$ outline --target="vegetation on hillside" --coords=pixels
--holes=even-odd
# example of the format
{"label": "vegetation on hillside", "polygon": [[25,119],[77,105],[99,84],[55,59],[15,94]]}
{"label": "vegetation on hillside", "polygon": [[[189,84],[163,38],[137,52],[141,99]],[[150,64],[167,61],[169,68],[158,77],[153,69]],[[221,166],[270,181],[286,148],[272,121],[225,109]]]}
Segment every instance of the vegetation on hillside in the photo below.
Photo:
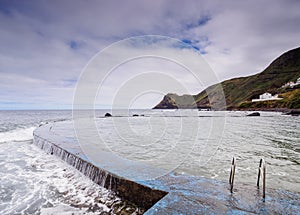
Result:
{"label": "vegetation on hillside", "polygon": [[[235,78],[230,80],[223,81],[221,85],[223,89],[226,101],[227,108],[239,107],[241,103],[246,101],[250,101],[255,98],[258,98],[260,94],[267,92],[274,94],[280,93],[281,86],[290,81],[296,81],[296,79],[300,77],[300,48],[295,49],[285,53],[274,61],[262,72],[258,74],[252,76],[239,78]],[[214,91],[213,89],[216,85],[210,87],[196,96],[197,103],[202,104],[209,102],[206,95]],[[209,100],[213,100],[215,96],[210,96],[211,98]]]}
{"label": "vegetation on hillside", "polygon": [[297,89],[295,90],[280,94],[279,95],[280,98],[284,98],[281,100],[275,100],[265,101],[255,102],[247,101],[240,104],[239,108],[264,108],[283,108],[296,109],[300,108],[300,89]]}
{"label": "vegetation on hillside", "polygon": [[[193,95],[193,104],[187,102],[188,100],[181,98],[183,97],[175,94],[170,95],[177,95],[172,97],[172,104],[170,104],[164,100],[154,108],[165,108],[163,107],[172,108],[173,104],[181,103],[181,101],[185,101],[185,107],[195,107],[195,101],[197,107],[210,106],[214,107],[217,109],[226,109],[245,108],[251,106],[272,107],[297,108],[299,107],[299,90],[290,92],[286,92],[281,88],[286,82],[295,81],[300,77],[300,48],[296,48],[285,53],[272,62],[264,71],[258,74],[246,77],[242,77],[224,81],[219,84],[213,85],[196,95]],[[266,92],[273,94],[281,94],[284,99],[279,101],[260,102],[256,104],[251,104],[251,100]],[[159,105],[163,102],[164,106]],[[225,98],[225,104],[223,100],[223,98]]]}

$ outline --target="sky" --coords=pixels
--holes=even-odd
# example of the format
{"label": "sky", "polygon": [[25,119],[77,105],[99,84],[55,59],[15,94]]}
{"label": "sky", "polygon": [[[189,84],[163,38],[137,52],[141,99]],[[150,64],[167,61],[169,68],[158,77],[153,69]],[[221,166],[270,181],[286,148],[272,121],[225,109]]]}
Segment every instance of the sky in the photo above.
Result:
{"label": "sky", "polygon": [[[80,78],[92,59],[112,44],[131,37],[147,35],[159,35],[177,39],[191,46],[208,64],[215,75],[215,82],[232,78],[251,75],[262,71],[277,57],[288,50],[298,47],[300,43],[300,0],[268,0],[256,1],[250,0],[240,1],[236,0],[216,1],[209,0],[205,1],[198,0],[176,1],[161,0],[151,1],[130,0],[124,1],[112,1],[40,0],[17,1],[13,0],[0,0],[0,109],[71,109],[75,90]],[[98,108],[109,108],[113,105],[111,98],[115,98],[117,90],[126,82],[130,83],[128,78],[137,73],[137,68],[143,68],[144,72],[154,68],[150,58],[143,60],[116,68],[103,86],[99,86],[96,102]],[[188,73],[178,66],[156,60],[154,64],[159,65],[190,89],[187,91],[195,95],[213,82],[206,82],[199,85],[189,82],[189,78],[179,76]],[[170,91],[180,94],[184,91],[168,88],[158,90],[154,87],[155,94],[140,92],[136,100],[130,101],[134,108],[150,108],[157,104],[164,94]],[[186,60],[191,56],[187,53]],[[168,53],[174,52],[170,49]]]}

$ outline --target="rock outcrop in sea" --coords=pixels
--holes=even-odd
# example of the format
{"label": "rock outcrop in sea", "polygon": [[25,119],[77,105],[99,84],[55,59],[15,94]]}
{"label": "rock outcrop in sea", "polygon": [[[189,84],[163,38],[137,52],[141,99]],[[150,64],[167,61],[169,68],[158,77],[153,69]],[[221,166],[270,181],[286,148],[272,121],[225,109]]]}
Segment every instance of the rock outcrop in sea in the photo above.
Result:
{"label": "rock outcrop in sea", "polygon": [[258,112],[254,112],[247,115],[248,116],[260,116],[260,113]]}

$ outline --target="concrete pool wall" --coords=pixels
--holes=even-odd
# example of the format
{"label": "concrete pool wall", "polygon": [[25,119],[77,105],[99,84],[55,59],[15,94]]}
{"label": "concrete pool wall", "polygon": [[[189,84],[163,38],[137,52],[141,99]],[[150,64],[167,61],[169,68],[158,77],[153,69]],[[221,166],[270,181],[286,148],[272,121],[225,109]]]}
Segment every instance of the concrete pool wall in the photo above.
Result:
{"label": "concrete pool wall", "polygon": [[[300,194],[282,190],[267,189],[266,198],[262,199],[262,191],[254,185],[235,183],[233,193],[230,193],[228,183],[221,181],[194,176],[186,175],[179,175],[175,173],[170,173],[156,179],[141,181],[127,174],[123,174],[126,170],[131,171],[140,171],[141,165],[130,162],[122,164],[122,171],[116,167],[118,161],[108,162],[104,168],[99,164],[95,164],[84,154],[75,138],[65,137],[52,131],[53,127],[62,122],[50,123],[37,128],[34,132],[34,144],[48,153],[57,156],[81,172],[96,183],[115,192],[122,198],[133,203],[146,210],[145,214],[201,214],[205,213],[230,214],[235,213],[242,214],[247,213],[278,214],[298,214],[300,210]],[[156,167],[141,166],[149,171],[157,171]],[[109,159],[109,155],[104,155]],[[65,129],[73,129],[72,127],[68,128]]]}

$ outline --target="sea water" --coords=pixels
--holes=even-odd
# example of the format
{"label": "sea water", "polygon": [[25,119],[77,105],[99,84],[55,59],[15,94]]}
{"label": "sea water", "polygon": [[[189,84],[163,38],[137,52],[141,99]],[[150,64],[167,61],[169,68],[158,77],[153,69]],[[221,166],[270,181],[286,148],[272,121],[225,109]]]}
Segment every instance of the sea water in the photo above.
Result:
{"label": "sea water", "polygon": [[[262,112],[260,117],[246,117],[247,112],[223,112],[188,110],[126,110],[112,112],[114,117],[103,117],[107,110],[95,111],[94,119],[100,136],[105,143],[103,150],[108,150],[122,157],[139,162],[144,162],[162,168],[168,167],[172,171],[182,174],[187,174],[228,181],[232,156],[236,158],[237,162],[235,183],[245,183],[256,184],[258,165],[261,158],[265,159],[267,166],[267,186],[273,188],[300,192],[300,117],[289,116],[274,112]],[[65,125],[60,129],[59,125],[53,127],[53,132],[66,137],[74,135],[71,111],[0,111],[0,208],[1,214],[51,214],[60,213],[73,214],[108,212],[113,212],[114,203],[122,201],[114,194],[96,185],[76,170],[54,156],[47,154],[32,144],[32,133],[35,128],[42,123],[58,121],[65,121]],[[132,206],[132,210],[138,212],[138,208]]]}
{"label": "sea water", "polygon": [[38,126],[45,123],[71,119],[71,111],[0,111],[0,215],[11,214],[113,214],[121,209],[125,209],[131,211],[135,214],[141,214],[140,209],[135,206],[123,201],[116,195],[110,191],[101,187],[94,183],[74,168],[65,163],[55,156],[47,154],[32,143],[33,135],[33,130]]}

